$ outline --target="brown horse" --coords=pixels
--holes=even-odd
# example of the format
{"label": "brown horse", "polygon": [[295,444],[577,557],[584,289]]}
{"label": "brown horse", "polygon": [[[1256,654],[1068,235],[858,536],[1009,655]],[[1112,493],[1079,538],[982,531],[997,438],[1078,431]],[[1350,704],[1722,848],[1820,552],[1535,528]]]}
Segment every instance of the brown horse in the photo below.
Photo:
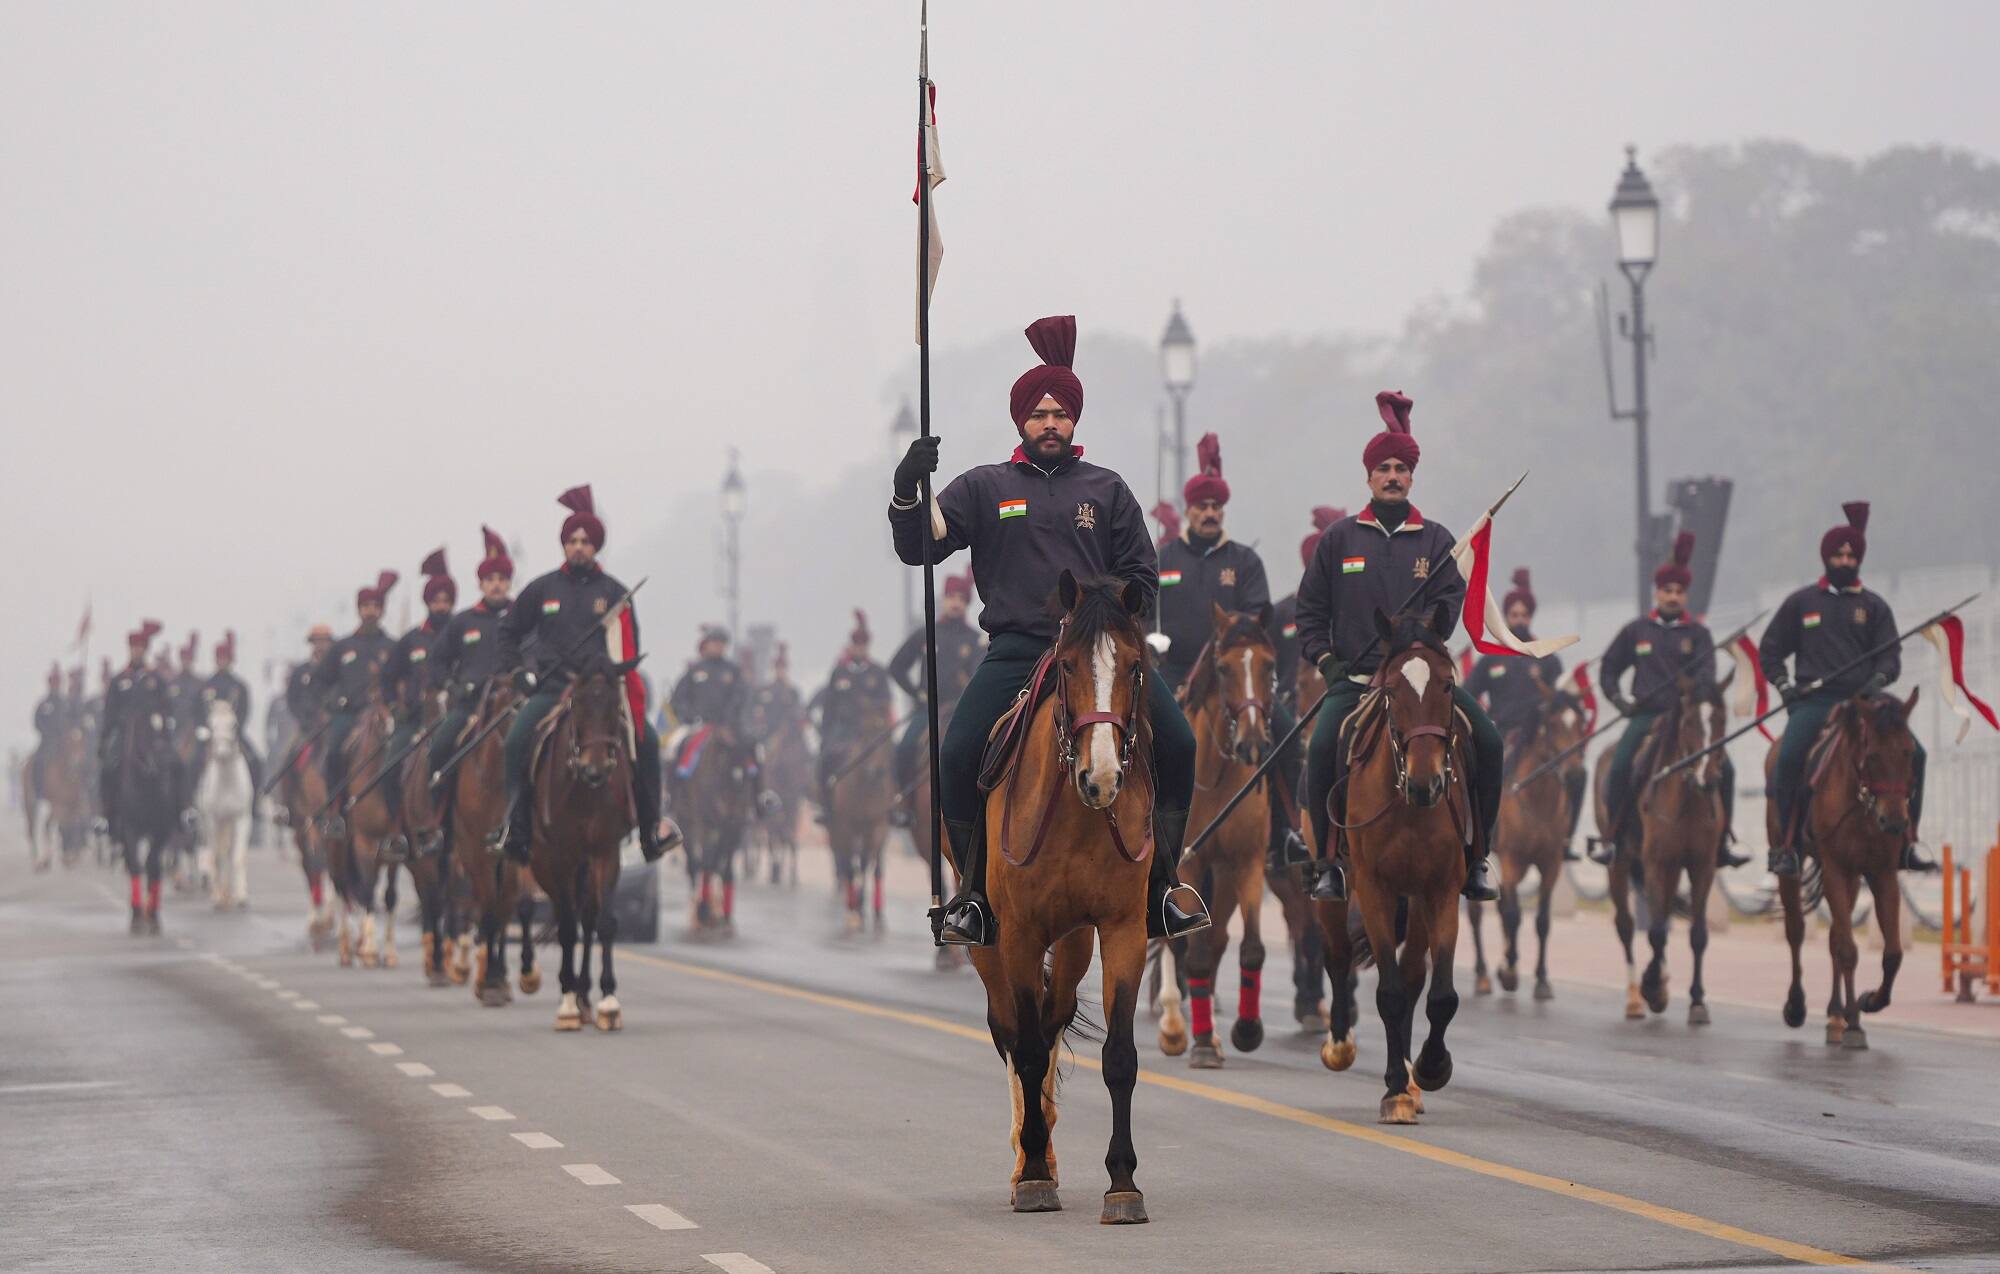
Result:
{"label": "brown horse", "polygon": [[[440,808],[430,788],[426,740],[420,736],[407,746],[410,754],[398,763],[398,818],[409,853],[407,864],[417,896],[422,934],[423,971],[430,986],[444,986],[467,981],[467,969],[452,958],[464,947],[458,940],[466,930],[456,898],[465,891],[465,881],[440,827]],[[424,729],[435,729],[444,707],[436,694],[426,694],[423,699]]]}
{"label": "brown horse", "polygon": [[[1837,707],[1824,728],[1832,735],[1820,782],[1806,798],[1800,849],[1818,859],[1830,918],[1829,947],[1833,970],[1825,1043],[1864,1050],[1868,1043],[1859,1015],[1887,1008],[1902,959],[1899,862],[1909,835],[1915,742],[1907,723],[1919,696],[1914,688],[1905,702],[1886,695],[1857,698]],[[1787,1026],[1800,1027],[1807,1013],[1800,964],[1805,921],[1798,876],[1780,878],[1780,893],[1792,963],[1791,983],[1783,1012]],[[1856,995],[1855,980],[1858,958],[1852,916],[1861,883],[1867,881],[1884,944],[1881,986]],[[1773,844],[1778,844],[1776,801],[1767,804],[1767,829]],[[1777,758],[1775,743],[1766,759],[1767,786]]]}
{"label": "brown horse", "polygon": [[[1374,617],[1386,655],[1364,700],[1349,718],[1357,740],[1347,775],[1344,823],[1336,790],[1333,812],[1348,838],[1353,901],[1378,967],[1377,1009],[1387,1032],[1386,1092],[1380,1103],[1381,1123],[1414,1124],[1424,1109],[1416,1090],[1436,1091],[1452,1077],[1452,1059],[1443,1036],[1459,1005],[1452,978],[1460,892],[1467,870],[1464,847],[1475,818],[1466,779],[1466,754],[1451,694],[1456,667],[1443,643],[1455,625],[1455,610],[1446,603],[1428,616]],[[1345,993],[1354,957],[1345,902],[1323,902],[1317,907],[1333,986],[1330,1032],[1320,1056],[1329,1070],[1346,1070],[1356,1058],[1353,997]],[[1413,1064],[1410,1058],[1417,994],[1425,988],[1429,1033]],[[1398,954],[1397,913],[1400,900],[1408,901],[1407,935]]]}
{"label": "brown horse", "polygon": [[[1054,691],[1034,707],[1010,775],[987,795],[988,892],[997,925],[997,945],[973,950],[972,961],[986,989],[991,1036],[1006,1065],[1013,1110],[1013,1209],[1028,1212],[1060,1210],[1051,1131],[1056,1118],[1056,1061],[1064,1034],[1077,1022],[1077,988],[1090,966],[1094,931],[1101,954],[1106,1025],[1102,1072],[1112,1100],[1112,1133],[1106,1164],[1111,1180],[1100,1219],[1107,1224],[1144,1222],[1147,1214],[1134,1177],[1137,1159],[1131,1133],[1131,1101],[1139,1070],[1132,1025],[1146,955],[1146,905],[1153,785],[1146,703],[1147,656],[1138,616],[1149,600],[1137,582],[1104,580],[1081,584],[1065,570],[1056,595],[1064,615],[1051,656]],[[1032,841],[1014,839],[1014,829],[1032,829]]]}
{"label": "brown horse", "polygon": [[769,725],[768,732],[760,735],[764,758],[763,767],[766,785],[777,797],[776,807],[760,813],[759,822],[769,860],[771,884],[798,884],[799,826],[805,795],[812,782],[813,760],[803,717]]}
{"label": "brown horse", "polygon": [[[1581,748],[1567,762],[1517,792],[1508,784],[1498,813],[1495,851],[1501,865],[1498,908],[1504,939],[1504,957],[1496,972],[1501,986],[1510,993],[1518,989],[1518,937],[1522,913],[1518,888],[1531,868],[1538,874],[1536,929],[1538,948],[1533,997],[1540,1002],[1555,998],[1547,964],[1552,905],[1573,823],[1571,775],[1582,777]],[[1541,703],[1534,720],[1509,744],[1506,755],[1509,774],[1529,774],[1582,739],[1586,716],[1576,698],[1536,681]],[[1483,903],[1473,900],[1467,910],[1475,951],[1475,993],[1482,996],[1492,992],[1482,940]]]}
{"label": "brown horse", "polygon": [[[1314,1033],[1327,1029],[1329,1020],[1323,991],[1325,987],[1324,946],[1313,904],[1307,894],[1303,866],[1293,866],[1282,869],[1267,868],[1266,882],[1279,905],[1292,948],[1295,1022],[1304,1030]],[[1316,703],[1325,692],[1327,685],[1317,668],[1300,659],[1296,671],[1293,703],[1302,707]],[[1291,775],[1292,791],[1302,791],[1303,773]]]}
{"label": "brown horse", "polygon": [[313,746],[303,750],[282,777],[276,792],[298,854],[309,897],[307,940],[314,953],[323,950],[335,930],[334,899],[327,894],[327,844],[310,816],[325,803],[326,790],[321,771],[313,754]]}
{"label": "brown horse", "polygon": [[[48,870],[53,856],[39,844],[42,838],[53,837],[66,867],[72,866],[87,842],[91,818],[91,805],[86,780],[88,768],[85,735],[82,725],[72,722],[62,727],[42,765],[40,791],[23,790],[30,836],[30,846],[37,871]],[[40,805],[47,805],[46,815],[40,815]]]}
{"label": "brown horse", "polygon": [[[668,773],[672,807],[682,832],[690,882],[695,889],[694,928],[732,933],[737,859],[744,850],[747,833],[756,816],[756,756],[754,746],[733,722],[719,722],[709,727],[694,772],[683,778],[678,757],[670,759]],[[719,885],[720,909],[715,904]]]}
{"label": "brown horse", "polygon": [[826,814],[828,840],[844,902],[844,923],[847,934],[858,934],[867,927],[870,894],[875,932],[883,932],[883,852],[896,793],[891,749],[883,740],[892,727],[891,703],[885,699],[878,704],[858,702],[845,734],[824,746],[829,771],[837,776],[828,784],[830,806]]}
{"label": "brown horse", "polygon": [[[329,867],[343,901],[338,933],[342,965],[358,961],[363,968],[395,968],[399,959],[395,942],[397,863],[386,857],[392,839],[403,835],[399,812],[392,808],[387,786],[379,783],[353,803],[344,816],[345,829],[329,837]],[[394,731],[393,716],[379,694],[379,687],[373,687],[344,743],[350,795],[369,780],[389,758],[387,746]],[[350,934],[350,921],[357,906],[361,913],[358,942]],[[378,939],[378,887],[384,891]]]}
{"label": "brown horse", "polygon": [[[614,1031],[622,1028],[622,1007],[617,999],[612,951],[618,923],[612,901],[620,869],[619,847],[636,823],[633,727],[625,702],[624,676],[637,664],[636,658],[579,675],[568,688],[542,741],[534,781],[531,871],[552,902],[562,954],[560,972],[562,996],[555,1024],[557,1031],[574,1031],[593,1019],[599,1030]],[[590,986],[592,939],[602,943],[601,999],[592,1018]],[[576,957],[580,929],[582,945],[580,969]]]}
{"label": "brown horse", "polygon": [[[488,841],[505,821],[504,729],[493,729],[446,779],[451,786],[452,806],[448,852],[461,871],[472,894],[478,949],[472,963],[471,990],[482,1005],[497,1008],[511,1002],[506,973],[506,931],[510,919],[519,923],[520,963],[519,988],[524,995],[538,992],[543,977],[535,965],[531,928],[535,904],[520,867],[497,852]],[[511,708],[518,699],[511,677],[502,674],[488,682],[479,711],[467,726],[467,738]]]}
{"label": "brown horse", "polygon": [[[1231,1043],[1245,1053],[1256,1050],[1264,1038],[1260,999],[1265,949],[1259,932],[1273,787],[1266,781],[1245,797],[1199,852],[1187,854],[1180,865],[1181,877],[1197,885],[1211,904],[1212,926],[1172,945],[1175,962],[1185,962],[1193,1039],[1189,1065],[1197,1069],[1220,1068],[1224,1059],[1214,1034],[1212,997],[1215,979],[1228,943],[1229,918],[1240,909],[1243,919],[1239,997]],[[1195,787],[1189,820],[1204,828],[1250,778],[1272,746],[1272,706],[1275,693],[1276,650],[1265,630],[1269,615],[1227,612],[1213,605],[1213,632],[1189,676],[1183,699],[1197,744]],[[1188,1025],[1180,1020],[1178,980],[1170,963],[1162,980],[1161,1051],[1176,1056],[1188,1047]]]}

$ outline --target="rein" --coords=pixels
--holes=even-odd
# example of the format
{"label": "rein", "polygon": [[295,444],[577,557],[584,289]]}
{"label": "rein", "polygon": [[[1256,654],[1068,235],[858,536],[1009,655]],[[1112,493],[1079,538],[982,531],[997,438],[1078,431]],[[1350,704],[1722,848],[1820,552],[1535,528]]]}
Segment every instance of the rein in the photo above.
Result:
{"label": "rein", "polygon": [[[1371,688],[1380,694],[1382,719],[1396,770],[1395,792],[1406,806],[1410,805],[1407,754],[1409,743],[1422,738],[1438,738],[1444,742],[1445,805],[1449,810],[1461,840],[1465,837],[1465,826],[1456,802],[1451,799],[1452,789],[1462,782],[1453,761],[1459,745],[1454,731],[1443,726],[1421,725],[1404,732],[1396,724],[1392,697],[1388,692],[1386,677],[1390,661],[1386,658],[1377,670]],[[1358,822],[1346,823],[1334,818],[1333,825],[1346,833],[1367,828],[1385,816],[1397,803],[1393,797],[1372,815]],[[1455,728],[1458,713],[1453,706],[1449,720]],[[1365,761],[1373,756],[1372,748],[1360,759]],[[1448,674],[1443,684],[1448,688],[1453,684]]]}

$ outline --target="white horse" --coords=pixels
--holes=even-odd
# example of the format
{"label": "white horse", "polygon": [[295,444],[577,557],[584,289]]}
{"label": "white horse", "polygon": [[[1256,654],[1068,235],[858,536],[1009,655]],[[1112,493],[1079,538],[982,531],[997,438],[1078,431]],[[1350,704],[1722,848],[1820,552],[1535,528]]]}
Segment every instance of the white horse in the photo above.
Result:
{"label": "white horse", "polygon": [[214,854],[213,895],[217,910],[248,906],[246,847],[250,830],[251,780],[239,737],[240,726],[231,703],[219,698],[210,702],[206,728],[208,736],[206,758],[195,792],[195,804],[208,850]]}

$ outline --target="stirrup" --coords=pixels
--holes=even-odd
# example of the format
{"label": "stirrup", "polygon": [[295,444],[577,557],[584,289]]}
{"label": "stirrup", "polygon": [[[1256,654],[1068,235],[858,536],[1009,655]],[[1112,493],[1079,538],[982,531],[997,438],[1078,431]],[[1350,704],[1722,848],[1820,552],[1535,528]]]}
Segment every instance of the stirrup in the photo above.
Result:
{"label": "stirrup", "polygon": [[347,829],[345,821],[339,814],[329,814],[321,820],[320,833],[323,837],[336,839],[345,835]]}
{"label": "stirrup", "polygon": [[1267,848],[1267,866],[1273,873],[1284,873],[1292,868],[1310,864],[1313,860],[1310,848],[1296,829],[1287,828],[1284,835],[1274,844]]}
{"label": "stirrup", "polygon": [[1801,875],[1801,862],[1797,851],[1793,847],[1780,845],[1770,848],[1767,857],[1767,869],[1773,876],[1795,878]]}
{"label": "stirrup", "polygon": [[1586,837],[1587,856],[1590,861],[1608,867],[1613,864],[1617,851],[1616,840],[1592,835]]}
{"label": "stirrup", "polygon": [[1344,868],[1338,860],[1330,858],[1317,862],[1311,870],[1314,874],[1308,890],[1308,898],[1317,902],[1335,902],[1346,901],[1348,897],[1347,882]]}
{"label": "stirrup", "polygon": [[419,858],[426,859],[434,857],[441,853],[444,846],[445,835],[441,826],[424,831],[416,844],[416,853]]}
{"label": "stirrup", "polygon": [[891,808],[887,816],[887,821],[890,826],[907,829],[913,824],[911,814],[907,807],[899,804]]}
{"label": "stirrup", "polygon": [[1485,902],[1497,901],[1499,895],[1490,878],[1490,856],[1483,855],[1469,865],[1466,881],[1461,890],[1461,895],[1470,900]]}
{"label": "stirrup", "polygon": [[400,833],[385,839],[380,852],[380,860],[386,864],[401,864],[409,861],[409,843],[407,838]]}
{"label": "stirrup", "polygon": [[1941,870],[1939,864],[1923,855],[1917,842],[1913,840],[1906,843],[1901,852],[1898,870],[1921,873],[1936,873]]}
{"label": "stirrup", "polygon": [[993,945],[995,928],[989,905],[983,897],[973,892],[969,892],[938,910],[936,935],[938,944],[944,946],[984,947]]}
{"label": "stirrup", "polygon": [[[1192,885],[1177,883],[1162,893],[1158,909],[1158,933],[1152,933],[1153,926],[1149,923],[1149,936],[1171,939],[1181,938],[1211,927],[1212,921],[1204,900]],[[1193,902],[1193,909],[1183,907],[1175,902],[1175,895],[1184,893]]]}

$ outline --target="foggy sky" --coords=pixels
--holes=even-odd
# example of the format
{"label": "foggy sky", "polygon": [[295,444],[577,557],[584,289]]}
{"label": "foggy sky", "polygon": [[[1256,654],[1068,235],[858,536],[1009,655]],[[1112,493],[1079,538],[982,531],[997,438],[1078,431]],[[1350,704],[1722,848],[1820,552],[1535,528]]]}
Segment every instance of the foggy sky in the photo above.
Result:
{"label": "foggy sky", "polygon": [[[631,5],[15,3],[0,6],[0,497],[13,616],[0,635],[0,738],[24,740],[44,667],[68,645],[86,596],[98,615],[92,665],[144,614],[166,620],[168,638],[237,628],[252,681],[272,646],[289,657],[305,620],[350,621],[353,588],[446,542],[465,586],[483,520],[528,543],[533,567],[552,564],[559,489],[593,481],[610,525],[607,566],[683,500],[711,508],[726,446],[742,445],[751,486],[828,481],[857,451],[875,452],[910,356],[916,3]],[[1603,208],[1629,140],[1643,148],[1776,136],[1855,156],[1898,143],[1940,143],[2000,155],[2000,97],[1987,64],[2000,26],[1991,5],[1721,4],[1376,5],[933,0],[932,52],[948,181],[937,195],[947,252],[932,321],[940,345],[971,344],[1052,311],[1152,339],[1179,295],[1199,339],[1393,331],[1422,303],[1457,297],[1494,221],[1526,206]],[[647,597],[648,628],[681,632],[721,607],[709,593]],[[886,480],[857,495],[855,517],[879,518]],[[783,510],[752,496],[752,520],[783,522]],[[1151,413],[1153,403],[1093,404],[1092,412]]]}

